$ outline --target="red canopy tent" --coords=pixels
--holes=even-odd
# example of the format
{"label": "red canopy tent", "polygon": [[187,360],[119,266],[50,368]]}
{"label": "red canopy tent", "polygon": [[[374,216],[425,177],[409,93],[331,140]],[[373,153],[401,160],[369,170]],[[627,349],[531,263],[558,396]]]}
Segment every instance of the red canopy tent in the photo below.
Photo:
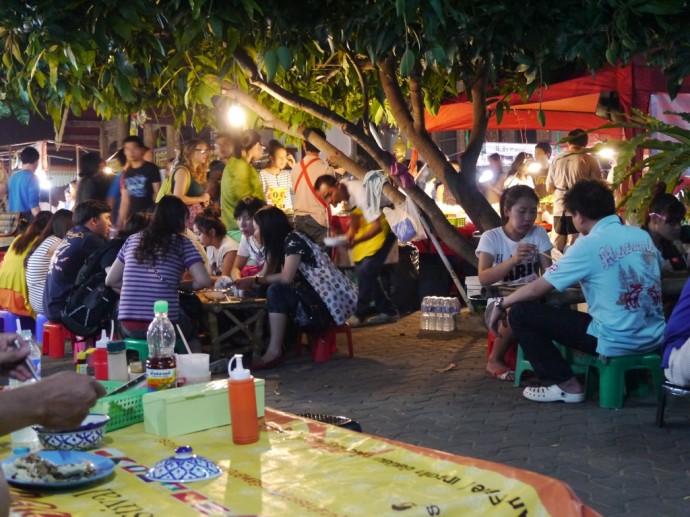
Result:
{"label": "red canopy tent", "polygon": [[[510,110],[504,113],[499,125],[494,111],[489,121],[489,129],[519,130],[534,129],[557,130],[568,130],[576,128],[592,128],[604,124],[609,121],[595,114],[601,92],[617,92],[621,106],[627,112],[632,102],[632,67],[616,68],[610,66],[592,75],[588,75],[537,89],[527,102],[523,102],[518,94],[514,94],[509,97]],[[471,103],[465,93],[457,98],[441,105],[436,116],[426,113],[426,127],[429,132],[437,131],[471,129],[473,119]],[[546,117],[546,125],[542,127],[537,118],[540,103]],[[496,104],[495,100],[488,105],[492,112]]]}

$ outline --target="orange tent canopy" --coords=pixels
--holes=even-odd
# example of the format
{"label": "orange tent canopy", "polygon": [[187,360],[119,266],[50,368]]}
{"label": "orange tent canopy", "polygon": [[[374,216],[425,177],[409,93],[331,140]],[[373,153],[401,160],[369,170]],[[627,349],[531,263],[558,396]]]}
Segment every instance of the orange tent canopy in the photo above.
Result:
{"label": "orange tent canopy", "polygon": [[[579,128],[588,129],[598,127],[610,121],[595,114],[600,94],[604,92],[617,92],[622,109],[627,112],[632,104],[632,66],[617,68],[609,66],[593,74],[588,75],[537,89],[525,103],[517,93],[509,97],[510,110],[504,113],[500,125],[497,121],[494,109],[497,99],[488,104],[493,113],[489,121],[488,129],[525,129],[568,130]],[[429,132],[439,131],[471,129],[473,119],[471,103],[465,94],[442,105],[436,116],[426,113],[426,127]],[[540,105],[545,114],[546,126],[541,126],[537,116]],[[610,130],[619,135],[621,130]]]}

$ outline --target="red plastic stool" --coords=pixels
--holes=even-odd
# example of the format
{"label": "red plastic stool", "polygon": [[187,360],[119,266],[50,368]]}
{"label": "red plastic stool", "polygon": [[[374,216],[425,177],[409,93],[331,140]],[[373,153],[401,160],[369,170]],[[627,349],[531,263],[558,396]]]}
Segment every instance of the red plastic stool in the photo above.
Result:
{"label": "red plastic stool", "polygon": [[[353,358],[353,346],[350,326],[346,322],[345,324],[330,327],[325,331],[321,333],[308,333],[308,341],[311,346],[312,358],[313,362],[326,362],[330,360],[330,355],[336,352],[336,335],[343,332],[346,336],[348,347],[349,357]],[[301,355],[303,332],[298,330],[295,351],[297,356]]]}
{"label": "red plastic stool", "polygon": [[53,322],[46,322],[43,327],[43,348],[44,354],[47,349],[49,357],[54,358],[63,358],[65,354],[65,344],[67,339],[70,339],[74,350],[78,349],[75,345],[77,336],[65,328],[62,324]]}

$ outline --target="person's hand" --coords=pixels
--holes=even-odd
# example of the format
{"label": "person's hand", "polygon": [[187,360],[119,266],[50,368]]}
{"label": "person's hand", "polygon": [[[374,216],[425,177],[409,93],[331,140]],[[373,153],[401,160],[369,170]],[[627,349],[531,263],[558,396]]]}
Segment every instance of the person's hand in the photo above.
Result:
{"label": "person's hand", "polygon": [[515,264],[531,261],[537,252],[537,247],[535,244],[520,242],[517,247],[512,257],[514,265]]}
{"label": "person's hand", "polygon": [[201,199],[200,203],[205,207],[210,203],[210,196],[208,192],[204,192],[200,197]]}
{"label": "person's hand", "polygon": [[247,277],[240,278],[235,280],[235,285],[238,289],[245,290],[249,290],[253,288],[255,284],[256,278],[255,276],[251,276]]}
{"label": "person's hand", "polygon": [[[31,374],[28,369],[24,364],[24,359],[30,354],[30,346],[20,335],[14,334],[2,333],[0,336],[0,373],[10,376],[21,381],[27,380],[31,378]],[[15,340],[21,344],[21,348],[17,348],[13,345]]]}
{"label": "person's hand", "polygon": [[296,162],[294,157],[289,153],[288,152],[286,159],[288,165],[292,168],[295,166]]}
{"label": "person's hand", "polygon": [[95,405],[97,399],[105,395],[105,389],[100,383],[88,376],[79,374],[75,372],[60,372],[27,387],[33,390],[32,398],[37,404],[37,424],[52,429],[71,429],[77,427],[89,413],[89,409]]}
{"label": "person's hand", "polygon": [[221,276],[215,283],[214,287],[217,289],[228,289],[231,287],[235,284],[234,280],[231,277],[227,276]]}
{"label": "person's hand", "polygon": [[489,329],[493,331],[497,336],[501,337],[502,335],[499,329],[502,322],[503,326],[507,326],[507,311],[502,307],[501,303],[495,302],[492,307],[492,312],[489,319]]}

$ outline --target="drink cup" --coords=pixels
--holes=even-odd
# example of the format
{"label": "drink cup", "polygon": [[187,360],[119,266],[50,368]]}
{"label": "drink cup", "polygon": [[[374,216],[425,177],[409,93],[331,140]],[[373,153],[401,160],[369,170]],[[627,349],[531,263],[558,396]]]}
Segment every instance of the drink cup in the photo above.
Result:
{"label": "drink cup", "polygon": [[201,353],[194,353],[190,354],[176,354],[177,368],[178,386],[182,386],[188,384],[193,384],[209,382],[211,374],[209,368],[209,354]]}

